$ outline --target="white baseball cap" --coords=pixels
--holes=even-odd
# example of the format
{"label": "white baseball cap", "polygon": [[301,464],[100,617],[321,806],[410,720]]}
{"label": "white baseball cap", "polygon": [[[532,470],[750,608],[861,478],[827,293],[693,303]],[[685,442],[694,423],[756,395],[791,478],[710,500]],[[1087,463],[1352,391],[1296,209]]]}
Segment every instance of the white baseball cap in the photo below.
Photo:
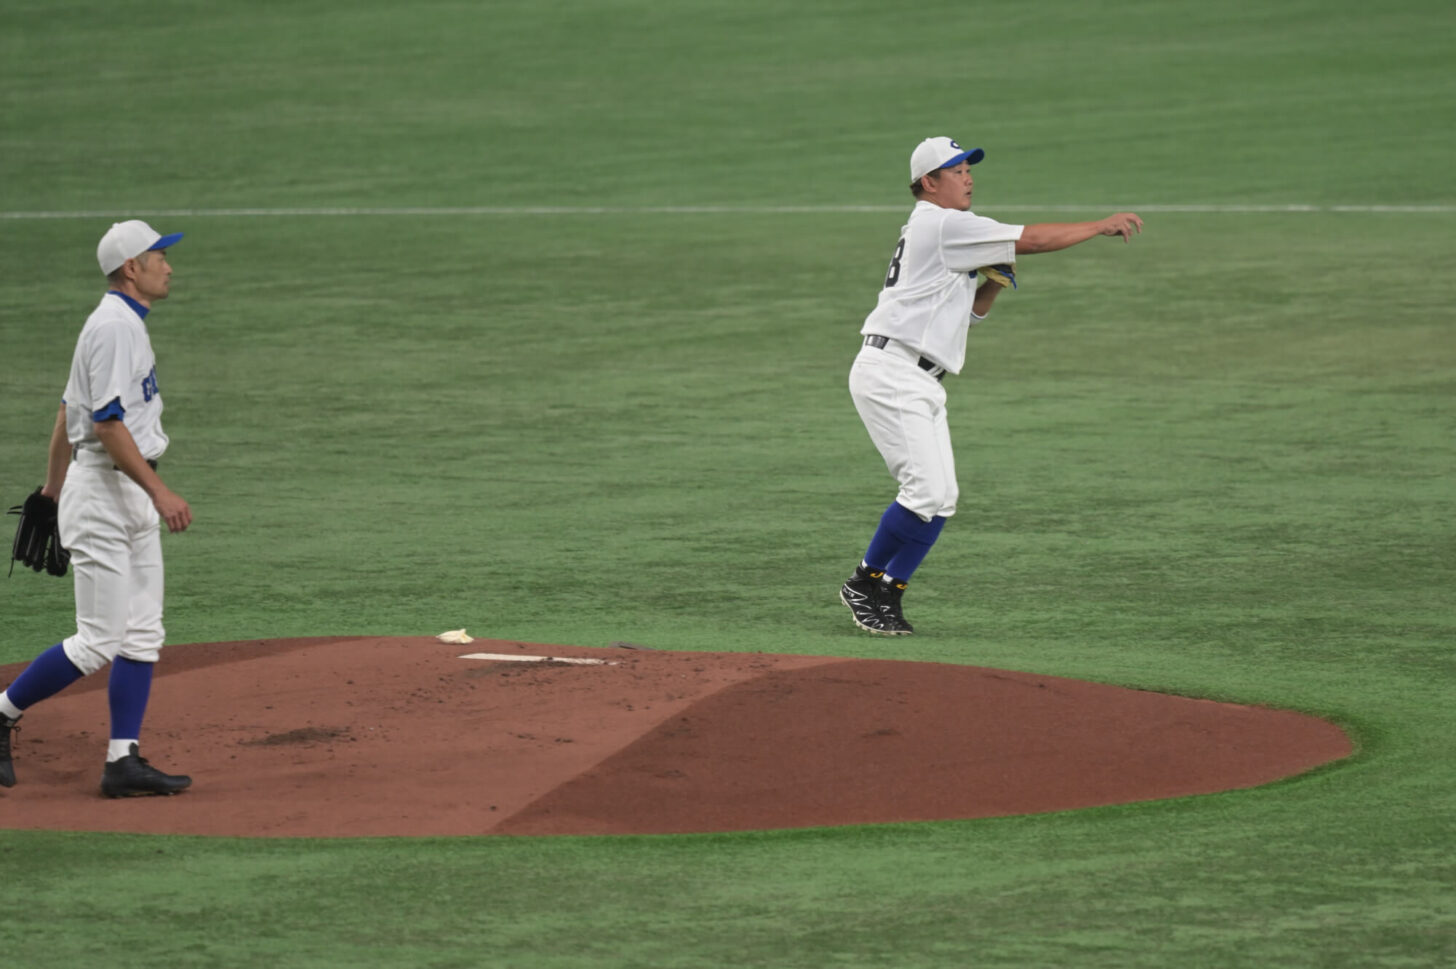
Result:
{"label": "white baseball cap", "polygon": [[984,158],[984,151],[980,148],[965,150],[955,141],[947,137],[932,137],[924,140],[913,151],[910,161],[911,185],[917,183],[919,179],[933,171],[952,166],[964,161],[972,165],[979,163]]}
{"label": "white baseball cap", "polygon": [[181,239],[184,233],[176,233],[163,236],[144,222],[137,219],[113,224],[99,242],[97,256],[103,275],[109,275],[117,270],[129,259],[134,258],[147,251],[166,249]]}

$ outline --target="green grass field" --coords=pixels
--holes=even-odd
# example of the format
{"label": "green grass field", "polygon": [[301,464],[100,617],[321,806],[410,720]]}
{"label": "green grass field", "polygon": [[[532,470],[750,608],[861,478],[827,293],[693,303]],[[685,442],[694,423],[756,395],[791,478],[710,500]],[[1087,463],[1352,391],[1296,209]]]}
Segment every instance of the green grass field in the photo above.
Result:
{"label": "green grass field", "polygon": [[[212,840],[0,830],[0,962],[13,967],[721,967],[1438,967],[1456,963],[1456,659],[1456,332],[1456,185],[1448,175],[1456,94],[1449,4],[1120,2],[893,6],[847,2],[169,2],[144,7],[11,1],[0,10],[0,503],[17,504],[43,477],[45,444],[77,331],[101,289],[93,249],[111,220],[138,215],[188,237],[173,252],[173,296],[149,318],[167,405],[167,480],[194,505],[194,529],[167,540],[169,640],[187,642],[333,634],[421,635],[464,626],[476,635],[544,642],[891,657],[1010,668],[1315,712],[1345,725],[1360,745],[1353,760],[1255,791],[990,821],[704,836],[579,839]],[[1105,239],[1022,263],[1021,284],[973,334],[967,371],[949,384],[964,500],[906,601],[920,635],[890,642],[857,635],[834,595],[894,491],[847,397],[846,374],[907,203],[905,159],[931,133],[985,146],[976,208],[1005,222],[1064,221],[1138,209],[1148,229],[1131,247]],[[0,662],[22,662],[71,631],[70,583],[21,571],[0,585]]]}

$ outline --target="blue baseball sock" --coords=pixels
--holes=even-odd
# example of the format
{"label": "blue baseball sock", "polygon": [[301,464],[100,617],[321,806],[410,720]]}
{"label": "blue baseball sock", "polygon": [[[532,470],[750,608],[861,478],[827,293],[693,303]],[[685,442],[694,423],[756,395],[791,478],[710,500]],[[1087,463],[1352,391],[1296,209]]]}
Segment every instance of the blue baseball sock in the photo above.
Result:
{"label": "blue baseball sock", "polygon": [[923,560],[939,536],[946,519],[937,515],[928,523],[895,501],[887,509],[865,555],[864,563],[873,570],[882,571],[905,582]]}
{"label": "blue baseball sock", "polygon": [[118,656],[113,663],[110,675],[108,696],[111,716],[111,739],[138,740],[144,714],[147,706],[153,675],[154,664],[142,662]]}
{"label": "blue baseball sock", "polygon": [[886,566],[885,570],[886,574],[902,583],[907,583],[910,578],[926,557],[940,534],[947,519],[937,515],[928,523],[921,523],[923,527],[918,535],[907,540]]}
{"label": "blue baseball sock", "polygon": [[67,657],[62,644],[58,643],[40,654],[16,679],[4,692],[17,709],[23,710],[60,692],[84,675]]}

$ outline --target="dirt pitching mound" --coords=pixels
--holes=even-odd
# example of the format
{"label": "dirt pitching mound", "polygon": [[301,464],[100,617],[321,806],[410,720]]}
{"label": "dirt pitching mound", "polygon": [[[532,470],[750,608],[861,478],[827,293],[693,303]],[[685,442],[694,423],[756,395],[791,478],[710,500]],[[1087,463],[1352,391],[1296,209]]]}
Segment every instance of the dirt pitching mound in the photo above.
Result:
{"label": "dirt pitching mound", "polygon": [[[480,640],[461,647],[426,638],[336,638],[170,645],[157,669],[143,742],[144,754],[163,770],[192,775],[193,788],[179,797],[106,800],[97,793],[109,722],[102,673],[29,710],[14,743],[17,787],[0,790],[0,827],[239,836],[373,836],[679,833],[973,818],[1050,811],[1198,794],[1264,784],[1352,754],[1350,738],[1329,722],[1287,711],[1211,702],[1045,676],[947,664],[780,655],[601,649]],[[0,668],[0,683],[11,681],[24,665]]]}

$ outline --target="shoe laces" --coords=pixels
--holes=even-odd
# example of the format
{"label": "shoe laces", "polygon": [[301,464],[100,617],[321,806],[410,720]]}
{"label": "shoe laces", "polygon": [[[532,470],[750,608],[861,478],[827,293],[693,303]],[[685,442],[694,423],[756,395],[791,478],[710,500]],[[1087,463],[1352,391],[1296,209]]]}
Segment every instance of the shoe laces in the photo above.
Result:
{"label": "shoe laces", "polygon": [[0,713],[0,756],[9,756],[11,749],[11,735],[21,730],[18,720],[11,720]]}

